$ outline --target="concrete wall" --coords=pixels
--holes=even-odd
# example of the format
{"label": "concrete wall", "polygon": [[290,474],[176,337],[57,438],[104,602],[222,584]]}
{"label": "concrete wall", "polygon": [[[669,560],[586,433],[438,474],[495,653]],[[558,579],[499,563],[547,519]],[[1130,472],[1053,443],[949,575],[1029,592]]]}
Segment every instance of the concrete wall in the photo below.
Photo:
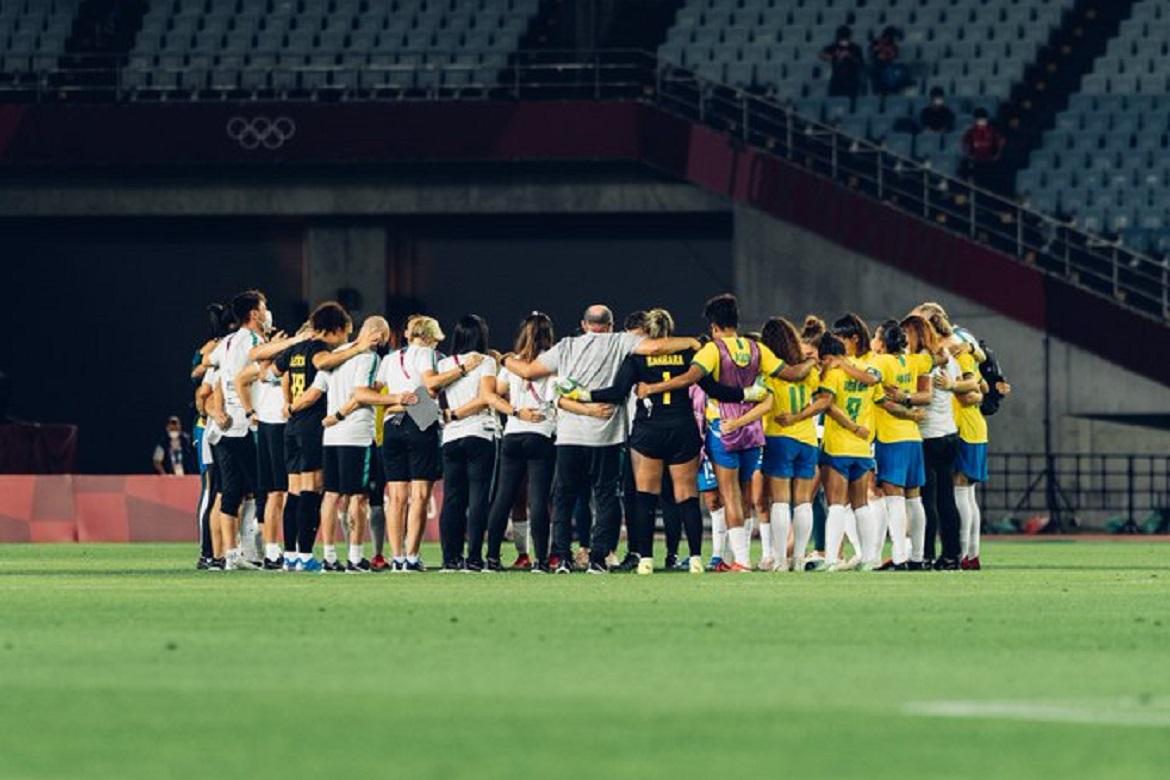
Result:
{"label": "concrete wall", "polygon": [[[930,299],[942,302],[953,319],[990,343],[1015,391],[1012,397],[990,421],[993,448],[1002,452],[1042,451],[1044,443],[1044,334],[890,267],[851,252],[819,236],[742,206],[735,209],[735,284],[746,322],[756,324],[777,313],[798,322],[811,311],[831,321],[847,311],[856,311],[872,326],[890,316],[901,316],[916,304]],[[1050,347],[1053,447],[1058,451],[1106,453],[1112,452],[1163,453],[1170,450],[1170,432],[1089,419],[1084,415],[1166,413],[1168,389],[1068,344],[1053,340]],[[1118,334],[1118,338],[1134,338],[1140,334]]]}

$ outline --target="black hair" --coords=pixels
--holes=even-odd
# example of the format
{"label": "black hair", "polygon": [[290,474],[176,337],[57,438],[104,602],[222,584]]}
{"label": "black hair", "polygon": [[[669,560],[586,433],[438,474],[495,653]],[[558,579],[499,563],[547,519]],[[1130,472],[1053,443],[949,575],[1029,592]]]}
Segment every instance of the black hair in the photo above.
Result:
{"label": "black hair", "polygon": [[711,325],[724,329],[737,329],[739,324],[739,317],[737,300],[733,294],[722,294],[711,298],[705,304],[703,315],[705,320]]}
{"label": "black hair", "polygon": [[885,347],[887,353],[892,354],[901,354],[906,348],[908,344],[908,338],[900,323],[895,319],[891,318],[883,322],[879,327],[881,334],[881,340]]}
{"label": "black hair", "polygon": [[460,318],[456,323],[450,342],[451,355],[457,355],[475,352],[483,353],[487,350],[489,335],[487,323],[481,316],[469,314]]}
{"label": "black hair", "polygon": [[931,88],[929,95],[931,99],[944,97],[945,94],[943,88],[936,86]]}
{"label": "black hair", "polygon": [[830,333],[825,333],[821,337],[818,343],[818,354],[820,358],[832,356],[842,356],[846,354],[846,349],[843,341],[836,336]]}
{"label": "black hair", "polygon": [[871,336],[867,325],[856,313],[850,312],[834,322],[832,330],[833,334],[845,340],[857,338],[857,355],[863,355],[871,350]]}
{"label": "black hair", "polygon": [[779,357],[789,364],[796,364],[802,362],[801,344],[800,337],[794,325],[786,319],[779,317],[772,317],[763,325],[760,341]]}
{"label": "black hair", "polygon": [[843,40],[848,40],[852,38],[852,29],[847,25],[842,25],[837,28],[836,34],[836,38],[838,41]]}
{"label": "black hair", "polygon": [[981,119],[989,119],[989,112],[984,108],[980,107],[975,109],[974,113],[974,117],[976,120]]}
{"label": "black hair", "polygon": [[229,307],[219,303],[212,303],[207,306],[208,323],[210,328],[211,339],[217,339],[222,338],[230,333],[235,322],[231,309]]}
{"label": "black hair", "polygon": [[335,301],[326,301],[317,306],[312,312],[308,318],[313,329],[322,334],[348,331],[352,326],[352,319],[341,304]]}
{"label": "black hair", "polygon": [[824,320],[814,314],[808,314],[805,318],[801,332],[801,337],[806,343],[813,344],[817,342],[822,335],[826,332],[827,328]]}
{"label": "black hair", "polygon": [[624,320],[623,329],[627,331],[638,330],[644,330],[646,325],[646,316],[647,312],[643,310],[637,310],[628,314]]}
{"label": "black hair", "polygon": [[235,296],[230,303],[230,309],[236,323],[242,326],[247,322],[252,311],[257,310],[262,303],[266,302],[266,298],[263,293],[258,290],[252,289],[241,293]]}

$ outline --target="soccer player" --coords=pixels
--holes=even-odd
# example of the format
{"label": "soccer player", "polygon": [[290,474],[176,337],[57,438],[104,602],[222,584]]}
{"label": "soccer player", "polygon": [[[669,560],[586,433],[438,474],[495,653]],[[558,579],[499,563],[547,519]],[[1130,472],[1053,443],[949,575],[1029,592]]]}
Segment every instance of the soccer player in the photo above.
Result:
{"label": "soccer player", "polygon": [[976,364],[976,358],[972,353],[964,351],[956,357],[964,381],[979,380],[979,389],[954,393],[959,442],[959,452],[956,464],[954,495],[960,518],[960,568],[964,570],[981,570],[980,556],[981,515],[975,492],[975,485],[987,481],[987,423],[979,407],[988,388]]}
{"label": "soccer player", "polygon": [[[369,348],[331,370],[319,372],[314,386],[320,390],[322,383],[326,386],[328,413],[323,422],[323,496],[321,512],[325,562],[334,570],[339,567],[334,538],[338,508],[345,510],[349,519],[348,556],[343,570],[353,573],[371,572],[371,565],[364,555],[363,546],[367,524],[369,475],[374,433],[374,412],[372,408],[353,403],[352,397],[358,388],[374,387],[379,363],[376,349],[389,340],[389,325],[383,317],[373,315],[364,321],[356,343],[369,344]],[[335,352],[346,352],[353,344],[336,347]]]}
{"label": "soccer player", "polygon": [[[444,498],[439,520],[443,554],[443,571],[460,571],[483,572],[483,543],[487,529],[499,429],[499,421],[493,408],[500,402],[496,392],[497,360],[486,356],[489,337],[487,324],[480,316],[470,314],[458,319],[451,338],[451,355],[439,361],[437,371],[441,374],[454,369],[462,373],[444,389],[447,404],[442,439]],[[466,369],[467,362],[473,355],[483,358],[474,369]],[[463,554],[465,537],[467,541],[467,556]]]}
{"label": "soccer player", "polygon": [[442,474],[439,427],[436,422],[423,429],[406,413],[406,406],[416,402],[419,393],[424,392],[434,397],[446,386],[478,368],[485,358],[482,354],[471,354],[458,365],[441,372],[437,370],[436,345],[446,337],[435,318],[417,315],[408,319],[405,332],[406,346],[388,355],[382,360],[375,388],[356,388],[354,400],[362,404],[387,407],[383,430],[383,459],[390,495],[388,518],[389,534],[393,557],[390,567],[397,572],[422,572],[426,569],[419,555],[427,518],[427,511],[434,483]]}
{"label": "soccer player", "polygon": [[[637,404],[629,445],[632,453],[636,491],[630,522],[630,546],[638,574],[653,573],[653,549],[654,516],[662,487],[664,471],[669,471],[676,501],[691,547],[688,569],[693,573],[702,573],[700,541],[702,520],[697,487],[699,459],[702,443],[688,399],[676,391],[648,396]],[[696,351],[689,348],[673,354],[661,355],[630,355],[623,361],[613,386],[591,391],[578,385],[571,377],[557,382],[558,390],[565,389],[569,398],[586,402],[622,404],[636,384],[666,381],[688,371]],[[645,334],[651,339],[662,340],[673,336],[674,320],[665,309],[652,309],[644,317]],[[723,387],[708,376],[700,380],[701,387],[713,397],[730,402],[742,402],[746,393],[741,388]],[[753,386],[755,401],[766,396],[766,390]]]}
{"label": "soccer player", "polygon": [[869,361],[884,385],[885,402],[876,409],[876,462],[882,514],[886,520],[886,525],[879,524],[874,547],[867,551],[865,565],[873,564],[879,558],[888,528],[892,541],[892,554],[889,569],[898,571],[908,569],[909,551],[907,541],[907,498],[919,498],[925,479],[925,471],[922,438],[918,423],[925,415],[919,410],[929,405],[932,395],[933,358],[927,353],[907,353],[908,339],[900,324],[892,319],[882,323],[877,332],[875,356]]}
{"label": "soccer player", "polygon": [[[720,383],[731,387],[748,388],[761,378],[778,377],[792,381],[802,381],[809,373],[816,361],[810,359],[793,366],[787,365],[765,346],[740,336],[738,304],[734,296],[727,294],[711,298],[705,305],[704,316],[709,325],[712,340],[697,352],[687,372],[668,381],[638,387],[639,397],[657,393],[680,391],[705,376],[710,376]],[[748,482],[759,468],[764,440],[762,425],[744,426],[725,438],[721,433],[720,421],[724,417],[739,417],[748,412],[746,404],[726,404],[709,398],[706,410],[707,424],[706,448],[714,466],[727,522],[730,544],[735,561],[728,571],[745,572],[751,571],[750,540],[744,525],[744,503],[741,482]]]}
{"label": "soccer player", "polygon": [[[213,535],[218,529],[227,570],[254,569],[259,567],[244,555],[240,542],[240,510],[245,499],[253,496],[256,490],[257,455],[251,429],[256,420],[255,410],[251,408],[251,399],[240,397],[235,379],[250,364],[249,351],[262,342],[262,335],[272,323],[265,296],[257,290],[249,290],[238,295],[231,301],[231,309],[238,326],[236,332],[225,338],[217,348],[216,422],[221,434],[213,456],[219,465],[222,486],[220,504],[213,527]],[[245,537],[250,537],[252,532],[245,529]],[[253,544],[250,538],[244,541]]]}
{"label": "soccer player", "polygon": [[[312,389],[318,372],[336,368],[355,356],[368,351],[377,344],[377,334],[367,334],[345,349],[337,350],[347,339],[352,327],[351,317],[338,302],[328,301],[315,308],[309,318],[309,337],[288,346],[276,356],[271,370],[279,374],[289,412],[285,432],[285,458],[289,481],[285,512],[285,568],[317,572],[324,566],[312,556],[320,523],[323,483],[323,421],[327,414],[327,405],[322,393]],[[296,547],[292,547],[287,531],[295,517]],[[329,569],[336,571],[345,569],[334,564]],[[312,390],[310,397],[301,398]]]}
{"label": "soccer player", "polygon": [[[558,560],[557,573],[571,574],[571,518],[579,496],[591,488],[597,507],[597,517],[591,533],[589,574],[609,573],[606,558],[616,546],[620,532],[621,512],[618,493],[621,476],[621,446],[626,436],[625,410],[621,405],[607,418],[572,412],[571,401],[562,398],[557,419],[557,460],[555,474],[552,553]],[[512,355],[504,357],[503,366],[523,379],[534,380],[556,374],[571,377],[591,391],[612,385],[622,361],[629,354],[669,354],[697,343],[690,339],[646,339],[633,333],[613,333],[614,317],[609,307],[598,304],[586,309],[581,324],[583,335],[565,338],[534,361],[523,361]]]}
{"label": "soccer player", "polygon": [[[553,438],[555,431],[555,408],[549,378],[526,380],[501,367],[496,383],[496,410],[507,417],[500,452],[500,466],[495,496],[489,514],[485,572],[501,571],[500,551],[510,511],[520,496],[526,476],[527,524],[531,529],[534,558],[530,566],[534,573],[549,573],[550,502],[556,454]],[[552,320],[544,313],[532,312],[521,324],[514,346],[514,353],[520,361],[530,364],[552,348],[555,336]],[[513,522],[518,543],[528,529]]]}

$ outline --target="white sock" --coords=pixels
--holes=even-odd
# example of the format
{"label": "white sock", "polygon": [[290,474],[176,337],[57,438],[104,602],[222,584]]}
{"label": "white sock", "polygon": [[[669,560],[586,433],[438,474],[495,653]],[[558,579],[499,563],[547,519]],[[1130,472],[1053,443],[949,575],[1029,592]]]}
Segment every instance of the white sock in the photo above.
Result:
{"label": "white sock", "polygon": [[407,555],[405,560],[409,563],[417,563],[419,560],[419,556],[415,555]]}
{"label": "white sock", "polygon": [[721,508],[716,510],[711,511],[712,537],[712,542],[713,546],[712,557],[722,559],[727,545],[728,529],[726,523],[726,508]]}
{"label": "white sock", "polygon": [[302,562],[306,562],[311,561],[313,557],[311,552],[299,552],[299,557]]}
{"label": "white sock", "polygon": [[825,560],[826,564],[831,564],[839,561],[839,553],[845,532],[845,527],[847,522],[848,510],[844,505],[833,505],[829,507],[826,522],[826,539]]}
{"label": "white sock", "polygon": [[775,542],[773,535],[772,526],[770,522],[762,522],[759,526],[759,530],[762,547],[762,559],[775,559],[776,555],[775,550]]}
{"label": "white sock", "polygon": [[749,544],[753,538],[758,524],[757,517],[753,514],[746,515],[744,522],[744,527]]}
{"label": "white sock", "polygon": [[956,506],[960,517],[960,554],[962,558],[970,557],[970,546],[971,528],[973,520],[969,498],[969,494],[973,494],[973,487],[956,485],[953,489]]}
{"label": "white sock", "polygon": [[909,558],[913,562],[921,563],[924,559],[924,553],[926,522],[926,515],[922,497],[906,498],[907,513],[909,523],[911,548]]}
{"label": "white sock", "polygon": [[238,560],[241,556],[241,551],[239,547],[234,548],[230,549],[225,552],[225,560]]}
{"label": "white sock", "polygon": [[854,550],[854,554],[860,556],[864,553],[858,529],[857,519],[855,514],[851,507],[846,507],[846,511],[844,533]]}
{"label": "white sock", "polygon": [[869,561],[880,563],[884,549],[888,528],[888,519],[884,500],[879,497],[868,504],[869,509],[875,520],[875,536],[871,543],[871,549],[869,555]]}
{"label": "white sock", "polygon": [[331,543],[326,543],[324,546],[324,560],[330,563],[335,563],[337,560],[336,545]]}
{"label": "white sock", "polygon": [[813,513],[811,503],[803,503],[796,506],[793,510],[793,535],[794,539],[793,558],[793,568],[798,571],[803,570],[803,565],[813,528]]}
{"label": "white sock", "polygon": [[864,561],[873,562],[872,554],[877,545],[877,521],[875,513],[867,505],[854,509],[854,513],[860,541],[859,553]]}
{"label": "white sock", "polygon": [[348,551],[348,561],[356,565],[363,559],[363,545],[359,544],[350,544]]}
{"label": "white sock", "polygon": [[[790,527],[792,523],[792,513],[790,504],[777,502],[772,504],[770,511],[770,526],[774,552],[779,570],[786,570],[788,561],[787,554],[787,546]],[[794,548],[794,559],[800,559],[800,551]]]}
{"label": "white sock", "polygon": [[729,528],[727,532],[732,552],[735,562],[743,566],[750,566],[750,542],[744,527],[737,528]]}
{"label": "white sock", "polygon": [[971,485],[968,497],[972,515],[972,521],[969,546],[969,557],[974,558],[978,558],[980,554],[981,538],[981,513],[976,494],[975,485]]}
{"label": "white sock", "polygon": [[516,550],[519,555],[524,555],[528,554],[529,546],[528,542],[529,526],[529,521],[513,521],[513,540]]}
{"label": "white sock", "polygon": [[892,559],[895,564],[900,564],[906,562],[908,555],[908,542],[906,534],[907,525],[906,500],[904,496],[891,495],[884,498],[888,526],[892,547]]}
{"label": "white sock", "polygon": [[265,558],[269,560],[277,560],[281,558],[281,549],[278,543],[265,543]]}
{"label": "white sock", "polygon": [[254,499],[246,499],[242,502],[241,509],[240,521],[241,552],[251,559],[258,558],[260,546],[263,542],[256,514],[256,503]]}

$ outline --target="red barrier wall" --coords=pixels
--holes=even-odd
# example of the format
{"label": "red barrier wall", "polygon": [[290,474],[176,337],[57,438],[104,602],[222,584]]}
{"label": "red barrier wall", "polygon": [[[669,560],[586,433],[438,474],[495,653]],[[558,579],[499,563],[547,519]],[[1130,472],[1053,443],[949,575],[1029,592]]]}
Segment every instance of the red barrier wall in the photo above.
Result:
{"label": "red barrier wall", "polygon": [[[0,475],[0,542],[198,542],[198,529],[195,512],[200,490],[200,479],[194,476],[176,477],[148,475],[118,476],[51,475],[46,476]],[[427,534],[429,542],[437,539],[437,513],[442,497],[441,484],[436,487]]]}

